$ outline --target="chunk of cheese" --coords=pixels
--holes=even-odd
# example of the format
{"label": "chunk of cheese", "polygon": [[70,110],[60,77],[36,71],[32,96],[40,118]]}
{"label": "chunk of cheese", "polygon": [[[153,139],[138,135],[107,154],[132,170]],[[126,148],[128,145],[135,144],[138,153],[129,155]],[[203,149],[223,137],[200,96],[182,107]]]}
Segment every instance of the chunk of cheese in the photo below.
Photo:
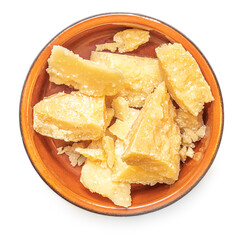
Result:
{"label": "chunk of cheese", "polygon": [[138,166],[136,166],[128,165],[126,162],[122,161],[121,157],[124,150],[123,145],[123,141],[117,140],[116,141],[115,145],[116,153],[116,161],[114,167],[114,171],[113,180],[117,182],[134,183],[153,186],[157,183],[163,183],[170,184],[174,183],[175,180],[173,179],[161,176],[161,174],[148,171]]}
{"label": "chunk of cheese", "polygon": [[83,185],[92,192],[95,192],[102,195],[102,196],[107,197],[116,205],[124,207],[129,207],[131,204],[130,188],[130,184],[126,183],[121,183],[113,182],[111,169],[106,167],[106,168],[102,167],[100,163],[91,161],[87,159],[82,169],[80,180]]}
{"label": "chunk of cheese", "polygon": [[139,114],[139,110],[138,109],[130,108],[129,106],[129,102],[125,99],[122,97],[118,97],[114,99],[113,99],[112,103],[112,107],[114,110],[114,116],[120,120],[123,121],[125,121],[131,125],[136,119]]}
{"label": "chunk of cheese", "polygon": [[47,136],[57,139],[61,139],[67,141],[71,141],[76,142],[82,140],[96,140],[100,138],[104,135],[105,115],[105,102],[104,97],[90,97],[82,94],[78,92],[73,92],[70,94],[60,92],[44,99],[35,105],[33,109],[34,113],[34,124],[33,126],[36,131],[41,134]]}
{"label": "chunk of cheese", "polygon": [[210,87],[206,81],[196,61],[190,53],[184,49],[182,45],[177,43],[172,44],[164,44],[156,49],[156,53],[162,67],[166,74],[165,80],[167,85],[168,90],[173,98],[176,102],[183,110],[188,111],[196,117],[203,108],[205,103],[213,101],[214,99],[212,95]]}
{"label": "chunk of cheese", "polygon": [[163,81],[156,89],[146,100],[145,104],[127,137],[125,141],[126,147],[122,158],[127,164],[141,167],[144,169],[152,172],[161,174],[162,177],[166,177],[174,180],[178,179],[180,159],[179,152],[181,140],[179,129],[174,120],[176,113],[175,109],[171,101],[164,82]]}
{"label": "chunk of cheese", "polygon": [[118,68],[123,73],[124,77],[123,89],[120,89],[118,95],[123,97],[127,99],[132,107],[142,107],[144,103],[145,99],[163,79],[163,74],[159,67],[159,63],[157,58],[152,58],[132,56],[103,52],[96,52],[92,51],[90,59],[93,61],[101,64],[105,64],[107,67],[114,68]]}
{"label": "chunk of cheese", "polygon": [[110,50],[112,52],[117,52],[117,48],[120,53],[128,52],[132,51],[136,49],[141,45],[149,41],[150,35],[148,31],[146,31],[138,29],[126,29],[115,34],[113,38],[115,42],[111,43],[107,43],[96,45],[96,51]]}
{"label": "chunk of cheese", "polygon": [[48,65],[47,71],[50,77],[50,81],[56,84],[63,84],[74,87],[74,88],[79,90],[82,93],[90,96],[94,96],[115,95],[122,87],[124,78],[121,72],[117,69],[113,69],[102,64],[98,64],[95,62],[83,59],[80,56],[65,48],[60,46],[54,46],[50,57],[48,60],[49,67]]}
{"label": "chunk of cheese", "polygon": [[113,38],[113,40],[117,43],[118,47],[118,51],[121,53],[128,52],[132,51],[136,49],[141,45],[149,41],[150,36],[149,32],[144,30],[138,29],[128,29],[124,30],[115,34]]}

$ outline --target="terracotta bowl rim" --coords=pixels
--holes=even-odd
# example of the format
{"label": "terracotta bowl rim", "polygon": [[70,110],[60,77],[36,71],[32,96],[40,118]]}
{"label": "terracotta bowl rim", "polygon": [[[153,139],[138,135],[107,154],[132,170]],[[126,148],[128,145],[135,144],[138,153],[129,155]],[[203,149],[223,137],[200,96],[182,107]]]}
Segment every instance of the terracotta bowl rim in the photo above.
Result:
{"label": "terracotta bowl rim", "polygon": [[[159,19],[142,14],[130,12],[105,12],[107,13],[102,13],[89,16],[78,21],[68,26],[61,31],[57,34],[46,44],[44,46],[39,53],[35,58],[29,69],[22,88],[21,92],[19,110],[19,120],[20,130],[21,136],[25,150],[32,165],[35,170],[44,182],[55,192],[64,199],[75,206],[91,212],[93,212],[102,215],[121,217],[135,216],[153,212],[164,208],[174,203],[183,197],[187,194],[198,184],[208,171],[213,163],[220,146],[223,134],[224,126],[224,107],[223,98],[221,90],[220,85],[214,72],[209,62],[199,48],[187,37],[180,31],[170,25]],[[59,36],[68,29],[82,22],[96,18],[110,15],[134,16],[144,18],[153,21],[157,22],[166,26],[172,29],[177,32],[181,35],[193,45],[203,58],[207,64],[214,77],[220,97],[221,113],[222,119],[221,117],[221,122],[219,131],[219,136],[217,140],[216,147],[215,151],[211,160],[208,166],[202,174],[198,178],[191,187],[187,188],[184,192],[174,199],[162,205],[152,209],[142,210],[141,212],[133,213],[125,213],[119,214],[94,210],[87,207],[85,207],[73,202],[61,193],[56,190],[39,171],[35,165],[34,165],[33,161],[30,156],[29,149],[27,148],[25,138],[23,134],[22,115],[22,104],[24,90],[31,71],[35,63],[41,54],[44,50],[53,40]]]}

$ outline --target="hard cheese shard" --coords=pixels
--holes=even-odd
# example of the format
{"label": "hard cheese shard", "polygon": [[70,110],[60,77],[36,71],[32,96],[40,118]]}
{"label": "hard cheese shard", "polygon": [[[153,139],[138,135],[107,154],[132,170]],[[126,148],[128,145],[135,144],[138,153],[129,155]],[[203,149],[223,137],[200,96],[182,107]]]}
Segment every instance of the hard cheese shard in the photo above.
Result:
{"label": "hard cheese shard", "polygon": [[123,162],[121,158],[123,151],[124,153],[123,141],[117,140],[116,141],[115,145],[116,151],[116,163],[115,161],[113,180],[117,182],[134,183],[153,186],[157,183],[161,183],[172,184],[174,183],[175,179],[172,178],[162,177],[160,173],[157,173],[151,172],[142,168],[138,166],[134,166],[126,164],[126,162]]}
{"label": "hard cheese shard", "polygon": [[96,51],[99,51],[108,50],[112,52],[116,52],[117,50],[118,44],[116,43],[106,43],[102,44],[96,45]]}
{"label": "hard cheese shard", "polygon": [[82,140],[96,140],[100,138],[104,135],[105,106],[105,101],[104,97],[90,97],[82,94],[78,92],[73,92],[69,94],[61,92],[45,98],[34,106],[34,124],[33,126],[36,131],[41,134],[47,136],[57,139],[61,139],[67,141],[71,141],[76,142]]}
{"label": "hard cheese shard", "polygon": [[126,29],[126,30],[119,32],[114,35],[113,39],[118,45],[118,50],[120,53],[129,52],[139,48],[137,47],[149,41],[150,36],[148,31],[146,31],[138,29]]}
{"label": "hard cheese shard", "polygon": [[176,115],[176,111],[171,101],[164,82],[163,81],[156,89],[146,100],[145,104],[127,137],[125,141],[126,145],[125,151],[122,158],[127,164],[142,167],[142,168],[151,172],[161,174],[161,176],[174,180],[177,180],[179,172],[180,157],[179,156],[179,150],[181,142],[180,131],[174,120]]}
{"label": "hard cheese shard", "polygon": [[86,147],[86,142],[78,142],[80,143],[75,143],[71,146],[61,147],[57,148],[58,154],[63,154],[65,153],[69,158],[69,160],[72,166],[75,167],[76,165],[80,166],[85,162],[86,158],[74,150],[78,147]]}
{"label": "hard cheese shard", "polygon": [[106,108],[105,124],[105,129],[109,126],[113,118],[114,114],[114,109],[110,108]]}
{"label": "hard cheese shard", "polygon": [[131,127],[128,122],[119,120],[120,119],[116,119],[115,123],[108,128],[111,134],[112,134],[122,140],[124,140],[129,132],[131,128]]}
{"label": "hard cheese shard", "polygon": [[113,182],[111,169],[106,167],[106,168],[102,167],[100,163],[87,160],[84,165],[82,169],[81,176],[80,180],[82,184],[92,192],[95,192],[100,194],[105,197],[107,197],[111,200],[112,200],[115,205],[117,205],[125,207],[129,207],[131,204],[130,188],[130,184],[126,183],[121,183]]}
{"label": "hard cheese shard", "polygon": [[91,61],[82,59],[80,56],[65,48],[60,46],[54,46],[50,57],[48,61],[49,66],[47,70],[50,76],[50,81],[56,84],[64,84],[69,86],[73,86],[76,90],[77,89],[82,93],[91,96],[95,96],[114,95],[122,88],[123,80],[123,76],[121,72],[117,69],[113,69],[101,64],[97,64]]}
{"label": "hard cheese shard", "polygon": [[77,147],[75,150],[76,152],[93,161],[106,161],[106,157],[104,151],[101,149],[95,149],[85,148]]}
{"label": "hard cheese shard", "polygon": [[203,108],[205,103],[210,102],[214,100],[210,88],[203,75],[196,61],[189,52],[185,50],[181,44],[173,43],[175,44],[164,44],[160,47],[156,48],[156,53],[162,67],[166,74],[165,80],[167,85],[168,90],[173,98],[177,103],[183,110],[188,111],[196,117]]}
{"label": "hard cheese shard", "polygon": [[148,31],[146,31],[138,29],[127,29],[119,32],[114,35],[113,40],[116,42],[111,43],[107,43],[96,45],[96,51],[111,50],[109,51],[114,52],[118,49],[120,53],[128,52],[132,51],[136,49],[141,45],[149,41],[150,35]]}
{"label": "hard cheese shard", "polygon": [[104,151],[106,155],[108,167],[111,168],[112,168],[115,162],[116,158],[115,153],[115,149],[114,142],[113,138],[112,138],[108,136],[104,136],[102,140],[102,143]]}
{"label": "hard cheese shard", "polygon": [[129,104],[124,98],[120,97],[116,97],[112,102],[112,107],[114,110],[114,116],[117,118],[114,124],[109,127],[109,131],[114,135],[118,137],[119,139],[124,140],[128,134],[134,121],[135,121],[139,114],[140,110],[139,110],[132,108],[129,107]]}
{"label": "hard cheese shard", "polygon": [[124,79],[123,89],[119,91],[118,95],[126,98],[129,102],[131,107],[143,107],[145,99],[163,79],[163,74],[160,70],[158,60],[153,58],[140,57],[134,56],[122,55],[113,53],[101,52],[96,52],[92,51],[90,59],[93,61],[102,64],[104,64],[108,67],[113,68],[117,68],[121,70],[125,78]]}
{"label": "hard cheese shard", "polygon": [[114,110],[114,117],[122,121],[126,121],[127,122],[131,125],[136,119],[139,114],[139,110],[134,108],[130,108],[129,106],[129,102],[125,99],[122,97],[118,97],[114,99],[113,99],[112,103],[112,107]]}

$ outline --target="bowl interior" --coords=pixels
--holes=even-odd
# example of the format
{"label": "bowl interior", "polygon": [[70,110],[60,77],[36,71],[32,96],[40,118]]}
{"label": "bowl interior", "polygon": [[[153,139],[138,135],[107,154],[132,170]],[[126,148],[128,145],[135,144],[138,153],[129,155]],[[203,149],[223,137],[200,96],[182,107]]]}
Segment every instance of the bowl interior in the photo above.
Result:
{"label": "bowl interior", "polygon": [[[220,140],[222,119],[222,104],[220,91],[214,75],[206,60],[192,43],[175,30],[160,22],[156,23],[151,20],[138,16],[126,16],[131,19],[125,19],[119,15],[119,19],[109,18],[109,16],[102,16],[80,22],[62,32],[47,45],[37,58],[30,71],[26,81],[22,96],[21,109],[21,123],[23,138],[29,156],[34,166],[43,179],[58,193],[71,202],[81,207],[97,212],[116,215],[131,215],[150,211],[167,205],[179,198],[193,187],[201,178],[210,166],[217,149]],[[33,123],[33,118],[32,107],[44,97],[60,91],[71,92],[71,89],[66,86],[60,85],[59,86],[49,82],[49,77],[46,71],[48,58],[53,45],[62,45],[85,59],[89,59],[91,51],[95,50],[95,45],[107,42],[112,42],[113,35],[117,32],[127,28],[128,27],[137,27],[150,30],[150,41],[132,52],[126,54],[147,57],[156,57],[155,48],[164,43],[175,42],[181,42],[186,49],[195,57],[206,79],[210,85],[215,99],[213,103],[205,105],[204,116],[204,120],[207,127],[206,135],[197,145],[195,149],[196,154],[193,159],[188,159],[185,164],[182,164],[179,179],[176,183],[170,186],[163,184],[158,184],[152,187],[137,185],[132,185],[132,206],[127,209],[115,206],[110,200],[87,190],[80,182],[81,167],[77,167],[73,168],[65,155],[57,155],[57,147],[64,146],[70,144],[59,140],[55,140],[41,135],[35,132],[32,127]],[[170,28],[167,32],[165,27]]]}

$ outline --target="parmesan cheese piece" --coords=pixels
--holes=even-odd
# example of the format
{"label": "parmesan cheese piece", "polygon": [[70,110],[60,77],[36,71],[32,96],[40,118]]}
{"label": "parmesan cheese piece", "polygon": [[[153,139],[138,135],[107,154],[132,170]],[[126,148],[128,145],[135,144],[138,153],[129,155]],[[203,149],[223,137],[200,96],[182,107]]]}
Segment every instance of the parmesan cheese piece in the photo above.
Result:
{"label": "parmesan cheese piece", "polygon": [[36,131],[41,134],[47,136],[57,139],[61,139],[66,141],[70,141],[77,142],[81,140],[96,140],[100,138],[104,135],[105,113],[105,102],[104,97],[90,97],[82,94],[78,92],[73,92],[70,94],[60,92],[44,99],[35,105],[33,109],[34,113],[34,124],[33,126]]}

